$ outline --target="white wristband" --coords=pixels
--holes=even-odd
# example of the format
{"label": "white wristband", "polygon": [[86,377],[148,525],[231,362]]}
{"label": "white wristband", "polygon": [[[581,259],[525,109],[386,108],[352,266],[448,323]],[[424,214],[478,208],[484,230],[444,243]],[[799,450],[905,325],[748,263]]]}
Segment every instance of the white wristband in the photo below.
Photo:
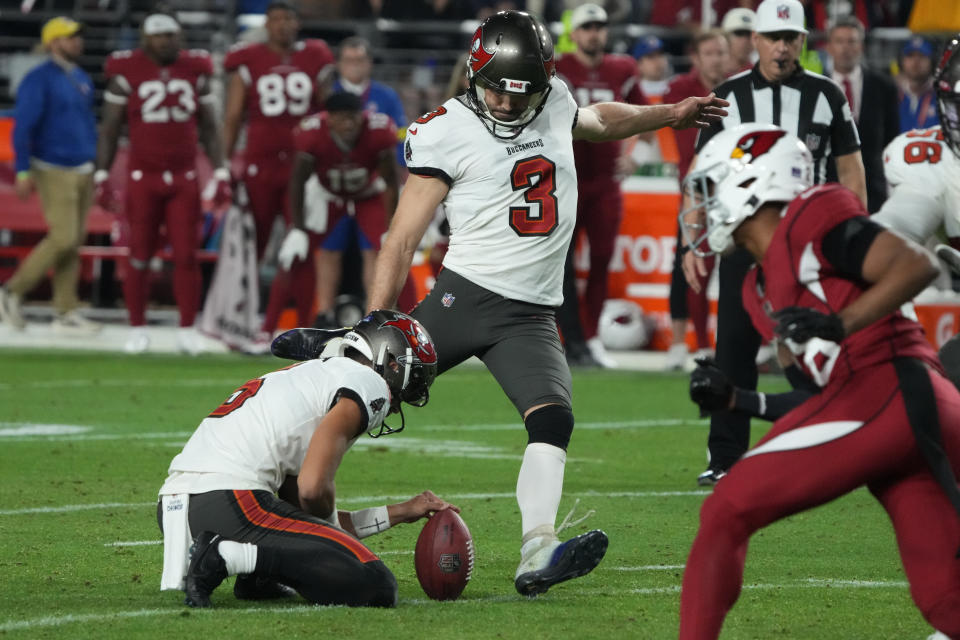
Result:
{"label": "white wristband", "polygon": [[101,169],[94,172],[93,176],[93,180],[95,185],[99,185],[104,182],[109,178],[109,171]]}
{"label": "white wristband", "polygon": [[358,538],[362,539],[389,529],[391,525],[389,519],[387,506],[382,506],[351,512],[351,519],[354,530]]}
{"label": "white wristband", "polygon": [[229,182],[231,177],[230,170],[225,167],[221,167],[214,170],[212,175],[214,179],[223,182]]}

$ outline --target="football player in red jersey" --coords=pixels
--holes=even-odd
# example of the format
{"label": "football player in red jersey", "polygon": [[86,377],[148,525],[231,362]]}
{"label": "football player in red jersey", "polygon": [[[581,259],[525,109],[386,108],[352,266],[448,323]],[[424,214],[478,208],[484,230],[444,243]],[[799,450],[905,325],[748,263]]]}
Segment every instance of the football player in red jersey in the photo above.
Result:
{"label": "football player in red jersey", "polygon": [[[580,141],[574,143],[574,149],[579,191],[575,238],[583,229],[589,242],[590,268],[578,322],[577,297],[573,282],[572,256],[568,258],[564,289],[564,304],[559,317],[571,364],[599,364],[610,368],[617,365],[605,352],[597,336],[600,313],[607,296],[608,266],[611,260],[622,214],[622,200],[617,165],[621,152],[621,142],[617,140],[603,143]],[[599,102],[625,101],[632,104],[647,104],[639,88],[635,61],[629,56],[603,53],[607,42],[607,13],[599,6],[592,3],[578,6],[571,18],[571,37],[578,47],[575,52],[561,56],[556,63],[557,74],[565,80],[580,108]],[[582,337],[577,335],[582,324]]]}
{"label": "football player in red jersey", "polygon": [[[325,112],[303,119],[294,132],[295,157],[289,192],[290,210],[293,225],[284,240],[277,259],[285,270],[310,256],[310,246],[320,245],[320,282],[317,288],[319,314],[332,311],[335,296],[339,286],[344,240],[355,234],[358,238],[363,261],[364,288],[369,291],[380,240],[396,207],[399,187],[395,151],[397,127],[387,114],[364,112],[363,100],[355,94],[340,92],[328,97]],[[328,229],[321,240],[305,230],[304,191],[307,180],[314,172],[329,195]],[[280,309],[295,294],[299,318],[309,313],[313,297],[302,293],[315,291],[312,283],[295,287],[273,287],[264,322],[265,332],[275,328]]]}
{"label": "football player in red jersey", "polygon": [[106,60],[105,73],[108,78],[94,180],[101,192],[115,156],[121,125],[128,123],[130,148],[125,214],[130,227],[130,252],[123,288],[132,331],[124,349],[136,354],[150,347],[145,327],[145,312],[149,291],[148,263],[157,248],[162,224],[174,253],[174,293],[180,313],[179,347],[192,355],[202,350],[202,340],[192,327],[200,304],[200,272],[195,253],[199,245],[201,198],[196,169],[196,156],[198,140],[216,171],[210,187],[219,202],[229,198],[229,177],[219,135],[210,84],[213,68],[209,54],[202,50],[181,50],[180,26],[172,16],[156,12],[143,19],[141,48],[115,52]]}
{"label": "football player in red jersey", "polygon": [[769,433],[741,458],[717,484],[701,509],[699,530],[686,565],[681,602],[680,639],[717,639],[725,616],[739,596],[748,542],[753,532],[791,514],[828,502],[865,484],[890,516],[913,599],[928,622],[949,638],[960,638],[960,493],[956,479],[960,469],[960,394],[947,378],[920,325],[898,310],[938,275],[937,263],[924,248],[872,222],[857,195],[838,184],[813,186],[813,156],[794,135],[774,126],[752,123],[725,130],[707,142],[685,184],[696,204],[680,215],[695,252],[729,253],[735,246],[746,248],[758,262],[742,284],[743,303],[758,331],[768,339],[777,334],[806,373],[822,389],[777,419]]}
{"label": "football player in red jersey", "polygon": [[[299,19],[294,9],[286,2],[274,1],[266,8],[267,43],[240,44],[229,51],[224,61],[225,70],[232,73],[228,85],[224,121],[224,136],[227,155],[232,157],[244,119],[247,125],[243,178],[255,224],[258,257],[262,257],[275,217],[286,214],[286,198],[294,155],[293,130],[302,118],[317,111],[332,79],[334,57],[326,43],[317,39],[298,41]],[[306,260],[294,263],[292,273],[278,272],[274,286],[288,289],[290,279],[298,291],[306,291],[315,278],[313,259],[309,254]],[[298,315],[300,326],[308,326],[312,319],[308,308],[305,315]],[[279,316],[280,310],[268,310],[268,315]],[[263,329],[271,332],[276,327],[266,324]]]}

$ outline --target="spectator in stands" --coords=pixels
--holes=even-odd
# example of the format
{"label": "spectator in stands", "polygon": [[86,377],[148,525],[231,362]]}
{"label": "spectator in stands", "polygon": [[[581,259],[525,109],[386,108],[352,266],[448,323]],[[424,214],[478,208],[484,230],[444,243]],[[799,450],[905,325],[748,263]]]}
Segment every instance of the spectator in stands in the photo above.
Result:
{"label": "spectator in stands", "polygon": [[86,234],[86,219],[93,195],[92,177],[97,135],[93,107],[94,91],[91,79],[77,64],[83,50],[82,25],[66,17],[56,17],[46,22],[41,31],[42,45],[50,52],[50,59],[29,72],[19,85],[14,116],[13,146],[15,155],[16,194],[26,200],[36,188],[49,230],[0,290],[0,320],[19,331],[25,327],[20,301],[52,270],[53,307],[57,315],[53,322],[54,332],[66,334],[95,333],[101,326],[85,318],[77,311],[78,301],[77,289],[80,263],[78,249]]}
{"label": "spectator in stands", "polygon": [[899,120],[901,133],[916,129],[925,129],[939,124],[936,99],[932,78],[933,74],[933,47],[929,41],[916,35],[903,45],[900,55],[900,73],[897,79],[899,87]]}
{"label": "spectator in stands", "polygon": [[[864,35],[863,24],[853,16],[838,18],[828,31],[827,51],[832,61],[832,70],[830,76],[841,88],[849,104],[861,138],[861,151],[867,183],[868,211],[872,213],[878,211],[886,197],[886,183],[883,171],[883,149],[900,131],[896,87],[889,77],[868,68],[862,64]],[[835,179],[835,174],[831,172],[830,179]]]}
{"label": "spectator in stands", "polygon": [[752,68],[756,60],[756,55],[752,40],[752,35],[756,22],[756,13],[749,8],[737,7],[727,12],[723,17],[722,28],[728,35],[730,51],[728,73],[732,74]]}
{"label": "spectator in stands", "polygon": [[643,38],[635,45],[632,51],[633,57],[637,59],[637,67],[641,78],[640,87],[644,96],[649,99],[662,97],[666,91],[670,73],[669,61],[664,51],[664,44],[660,38],[651,35]]}
{"label": "spectator in stands", "polygon": [[[710,343],[707,325],[709,310],[705,287],[714,266],[714,257],[706,259],[706,274],[698,274],[703,284],[699,291],[694,291],[687,285],[682,268],[682,254],[679,249],[684,245],[678,228],[677,243],[669,297],[672,332],[672,344],[668,351],[665,368],[670,370],[683,368],[687,362],[688,350],[686,339],[688,319],[692,320],[696,336],[698,356],[709,355]],[[691,96],[707,96],[712,89],[723,81],[730,66],[731,37],[729,30],[712,29],[697,34],[691,43],[690,58],[693,66],[690,72],[673,78],[664,97],[665,103],[674,103]],[[682,184],[695,154],[697,131],[674,130],[679,155],[678,178]],[[756,22],[753,15],[751,30]]]}
{"label": "spectator in stands", "polygon": [[[701,27],[703,0],[653,0],[648,24],[670,27],[683,27],[695,29]],[[752,7],[755,3],[751,0],[711,0],[711,14],[708,18],[708,24],[715,24],[713,17],[723,15],[735,7]]]}

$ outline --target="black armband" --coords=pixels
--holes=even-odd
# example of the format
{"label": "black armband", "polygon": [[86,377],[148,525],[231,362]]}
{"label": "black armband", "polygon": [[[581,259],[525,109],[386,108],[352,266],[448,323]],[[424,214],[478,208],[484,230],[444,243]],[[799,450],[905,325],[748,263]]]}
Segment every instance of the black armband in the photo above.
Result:
{"label": "black armband", "polygon": [[804,389],[796,389],[786,392],[774,394],[765,394],[760,392],[741,389],[737,388],[734,395],[734,410],[759,418],[771,421],[775,421],[814,395],[814,392]]}
{"label": "black armband", "polygon": [[851,277],[862,280],[862,268],[865,257],[876,236],[885,229],[867,216],[850,218],[840,223],[832,229],[824,236],[821,246],[824,255],[833,267],[842,274]]}

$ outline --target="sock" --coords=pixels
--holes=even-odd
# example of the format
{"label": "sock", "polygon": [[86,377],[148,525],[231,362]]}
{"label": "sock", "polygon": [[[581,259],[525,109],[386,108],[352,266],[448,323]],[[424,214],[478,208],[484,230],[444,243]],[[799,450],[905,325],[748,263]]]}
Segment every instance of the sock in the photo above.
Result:
{"label": "sock", "polygon": [[123,292],[131,326],[141,326],[145,324],[145,311],[150,290],[149,273],[145,263],[141,269],[136,267],[129,260],[123,282]]}
{"label": "sock", "polygon": [[541,442],[527,444],[518,478],[516,491],[517,501],[521,512],[522,530],[524,541],[528,541],[528,534],[543,535],[552,534],[562,494],[564,467],[567,453],[561,448]]}
{"label": "sock", "polygon": [[233,541],[224,540],[219,543],[218,550],[225,563],[228,575],[248,574],[254,571],[256,567],[257,555],[257,546],[250,543],[240,543]]}

